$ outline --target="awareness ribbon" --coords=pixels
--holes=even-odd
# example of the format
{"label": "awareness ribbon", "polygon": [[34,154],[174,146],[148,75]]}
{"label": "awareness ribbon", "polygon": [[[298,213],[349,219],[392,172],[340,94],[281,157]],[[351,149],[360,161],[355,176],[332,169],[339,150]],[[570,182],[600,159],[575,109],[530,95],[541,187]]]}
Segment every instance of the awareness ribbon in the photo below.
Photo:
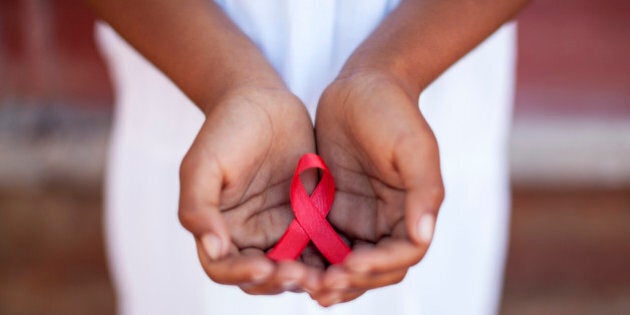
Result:
{"label": "awareness ribbon", "polygon": [[[290,199],[295,218],[273,249],[268,253],[268,257],[274,260],[295,260],[309,243],[310,240],[331,264],[340,263],[350,253],[350,249],[343,241],[326,219],[334,201],[335,187],[333,177],[321,158],[315,154],[309,153],[302,156],[299,161],[291,183],[290,194]],[[314,168],[322,169],[322,178],[311,195],[309,196],[301,180],[299,175],[305,171]]]}

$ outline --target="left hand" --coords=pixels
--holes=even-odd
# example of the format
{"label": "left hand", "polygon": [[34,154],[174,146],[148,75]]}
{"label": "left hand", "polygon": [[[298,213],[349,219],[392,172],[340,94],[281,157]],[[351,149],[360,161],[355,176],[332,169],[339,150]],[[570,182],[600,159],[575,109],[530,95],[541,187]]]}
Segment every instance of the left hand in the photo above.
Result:
{"label": "left hand", "polygon": [[441,177],[437,142],[430,128],[418,108],[417,99],[408,93],[393,77],[377,72],[370,72],[339,76],[322,95],[316,117],[316,139],[319,153],[328,165],[336,181],[337,190],[334,204],[327,219],[351,241],[353,251],[340,266],[331,266],[326,272],[323,281],[324,290],[312,295],[321,305],[326,306],[355,299],[367,290],[400,282],[410,267],[419,262],[426,252],[431,240],[437,214],[444,195],[444,191]]}

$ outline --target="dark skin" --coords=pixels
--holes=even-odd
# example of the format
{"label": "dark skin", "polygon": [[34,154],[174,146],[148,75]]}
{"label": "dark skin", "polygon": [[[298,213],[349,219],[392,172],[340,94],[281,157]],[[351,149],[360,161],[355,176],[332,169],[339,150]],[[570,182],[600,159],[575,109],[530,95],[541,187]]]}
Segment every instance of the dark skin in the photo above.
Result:
{"label": "dark skin", "polygon": [[[206,120],[181,166],[180,221],[195,237],[201,263],[209,277],[216,282],[235,285],[252,294],[275,294],[288,290],[305,290],[324,307],[355,299],[367,290],[393,284],[402,280],[409,268],[421,260],[430,244],[437,215],[444,194],[440,172],[438,148],[435,138],[417,106],[418,96],[436,77],[512,17],[526,4],[527,0],[404,0],[354,52],[339,75],[321,96],[314,131],[303,105],[287,88],[257,48],[211,0],[168,0],[86,0],[96,13],[169,77],[206,114]],[[278,240],[292,219],[288,198],[288,185],[298,159],[303,153],[314,152],[316,142],[318,152],[328,164],[337,184],[336,200],[328,218],[353,246],[353,251],[341,265],[324,269],[320,256],[310,248],[299,261],[275,263],[265,257],[264,252]],[[306,176],[306,184],[312,186],[316,178]]]}
{"label": "dark skin", "polygon": [[[328,218],[334,225],[353,239],[357,245],[341,266],[328,270],[324,276],[323,289],[313,297],[322,305],[327,306],[357,298],[367,290],[400,282],[410,267],[418,263],[425,254],[431,240],[435,221],[444,193],[440,171],[438,147],[435,137],[418,108],[417,101],[421,92],[445,70],[518,12],[528,1],[446,1],[436,0],[412,1],[403,1],[355,51],[346,63],[338,77],[331,83],[321,97],[316,118],[316,139],[319,154],[327,161],[337,181],[337,200]],[[358,212],[363,220],[354,220]]]}

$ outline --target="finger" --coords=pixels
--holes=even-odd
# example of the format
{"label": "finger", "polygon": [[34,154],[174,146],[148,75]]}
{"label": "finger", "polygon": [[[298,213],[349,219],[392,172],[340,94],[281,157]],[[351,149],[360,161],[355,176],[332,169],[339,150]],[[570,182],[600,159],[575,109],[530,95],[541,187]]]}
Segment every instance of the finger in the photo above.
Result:
{"label": "finger", "polygon": [[309,277],[312,276],[311,272],[307,266],[301,263],[293,261],[278,262],[274,273],[264,281],[255,283],[247,283],[240,286],[242,290],[249,294],[257,295],[266,294],[278,294],[287,291],[297,291],[303,289],[311,285]]}
{"label": "finger", "polygon": [[301,254],[299,258],[300,261],[309,266],[322,270],[326,270],[326,260],[323,256],[313,244],[309,243],[304,249]]}
{"label": "finger", "polygon": [[342,267],[337,265],[333,265],[328,268],[325,273],[322,280],[322,289],[325,291],[341,291],[349,289],[349,272]]}
{"label": "finger", "polygon": [[323,281],[323,290],[339,291],[358,290],[367,290],[386,286],[398,283],[403,280],[408,270],[408,267],[403,268],[390,271],[366,274],[362,273],[351,272],[342,268],[333,269],[328,271],[325,275]]}
{"label": "finger", "polygon": [[324,307],[329,307],[339,303],[347,302],[355,299],[362,295],[367,291],[363,290],[349,290],[347,291],[329,291],[316,297],[312,296],[310,297],[319,302],[317,303]]}
{"label": "finger", "polygon": [[256,283],[263,282],[272,276],[276,269],[274,263],[264,256],[261,250],[244,251],[241,253],[235,253],[221,259],[216,260],[212,259],[206,255],[204,250],[202,249],[203,245],[198,241],[197,243],[198,255],[204,270],[209,277],[215,282],[222,284],[234,285],[238,285],[246,283]]}
{"label": "finger", "polygon": [[313,299],[316,300],[319,305],[323,307],[329,307],[335,304],[337,304],[341,302],[343,297],[342,298],[343,293],[338,291],[333,291],[335,292],[329,292],[325,294]]}
{"label": "finger", "polygon": [[347,256],[342,265],[351,272],[362,274],[384,273],[408,268],[418,263],[426,252],[427,245],[417,245],[406,239],[391,238],[387,238],[380,241],[376,246],[357,248]]}
{"label": "finger", "polygon": [[294,262],[281,262],[277,264],[275,272],[268,278],[265,281],[257,283],[249,283],[239,286],[242,290],[249,294],[257,295],[268,294],[278,294],[287,291],[293,290],[297,288],[298,284],[305,275],[305,271],[298,265]]}
{"label": "finger", "polygon": [[218,163],[210,157],[201,154],[194,144],[182,162],[180,169],[180,195],[178,216],[182,225],[201,241],[202,247],[208,257],[215,260],[227,254],[229,249],[230,239],[227,227],[219,209],[220,196],[223,179],[222,172]]}
{"label": "finger", "polygon": [[420,246],[427,246],[431,243],[435,229],[436,219],[444,194],[441,184],[427,184],[418,187],[414,187],[409,190],[406,197],[406,203],[405,207],[406,217],[405,219],[408,233],[413,241]]}
{"label": "finger", "polygon": [[383,287],[400,283],[405,277],[407,273],[408,269],[398,270],[389,272],[371,275],[351,274],[349,278],[350,288],[353,289],[368,290]]}
{"label": "finger", "polygon": [[349,273],[347,276],[348,289],[352,290],[368,290],[387,286],[396,284],[401,282],[405,277],[409,269],[405,268],[403,269],[386,272],[374,274],[367,274],[369,275],[354,273]]}
{"label": "finger", "polygon": [[302,285],[302,287],[307,293],[312,294],[316,294],[322,291],[322,282],[324,275],[324,270],[316,267],[309,266],[307,270],[306,276]]}
{"label": "finger", "polygon": [[405,203],[406,223],[407,231],[411,239],[418,245],[430,243],[433,235],[437,214],[444,197],[444,189],[441,174],[438,149],[437,143],[428,125],[422,123],[422,130],[411,134],[398,142],[394,158],[396,167],[400,172],[407,193]]}
{"label": "finger", "polygon": [[351,301],[359,297],[365,293],[367,291],[365,290],[352,290],[343,294],[342,294],[340,303],[343,303]]}

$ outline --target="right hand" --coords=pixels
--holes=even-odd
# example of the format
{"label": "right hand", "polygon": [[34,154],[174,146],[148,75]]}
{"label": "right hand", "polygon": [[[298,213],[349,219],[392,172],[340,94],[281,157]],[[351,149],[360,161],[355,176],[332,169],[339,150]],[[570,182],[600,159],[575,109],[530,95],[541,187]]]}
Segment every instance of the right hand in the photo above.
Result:
{"label": "right hand", "polygon": [[[298,98],[284,88],[253,87],[247,86],[229,91],[219,98],[207,113],[205,122],[181,164],[179,218],[183,226],[193,234],[196,240],[199,259],[206,273],[213,281],[223,284],[237,285],[246,292],[252,294],[276,294],[288,290],[303,289],[309,292],[317,292],[324,265],[316,251],[305,251],[300,261],[272,262],[264,253],[276,243],[293,219],[289,198],[289,188],[295,166],[303,153],[315,152],[313,127],[307,111]],[[314,185],[317,179],[313,176],[305,179],[307,185]]]}

